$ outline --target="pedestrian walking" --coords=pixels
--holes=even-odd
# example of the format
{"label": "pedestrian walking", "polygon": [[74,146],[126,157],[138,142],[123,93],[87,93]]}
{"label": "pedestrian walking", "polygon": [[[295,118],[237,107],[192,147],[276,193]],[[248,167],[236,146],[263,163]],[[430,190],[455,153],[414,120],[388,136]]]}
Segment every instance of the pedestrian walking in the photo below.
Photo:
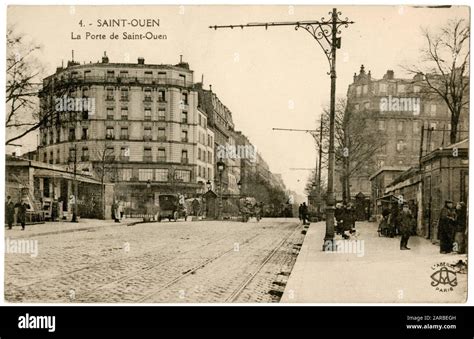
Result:
{"label": "pedestrian walking", "polygon": [[390,210],[389,223],[389,237],[393,238],[398,233],[399,229],[399,203],[395,202],[393,202]]}
{"label": "pedestrian walking", "polygon": [[123,205],[122,201],[118,201],[118,210],[117,210],[119,221],[123,219],[123,213],[124,215],[123,209]]}
{"label": "pedestrian walking", "polygon": [[352,234],[356,232],[355,226],[356,218],[356,213],[354,205],[351,203],[349,203],[348,206],[346,213],[347,214],[346,218],[348,219],[348,227],[350,227],[349,231]]}
{"label": "pedestrian walking", "polygon": [[453,202],[450,200],[446,200],[444,206],[441,210],[438,225],[438,237],[440,241],[440,253],[445,254],[452,252],[452,246],[453,248],[455,226],[456,218],[456,214],[453,208]]}
{"label": "pedestrian walking", "polygon": [[382,219],[380,222],[378,232],[379,232],[381,236],[389,236],[389,230],[390,228],[389,223],[390,211],[388,208],[384,208],[382,212]]}
{"label": "pedestrian walking", "polygon": [[400,250],[411,250],[407,247],[409,238],[412,234],[414,223],[414,219],[410,211],[409,206],[405,203],[402,208],[402,210],[399,215],[399,228],[401,236],[400,245]]}
{"label": "pedestrian walking", "polygon": [[[307,207],[306,202],[303,202],[302,207],[302,217],[303,225],[305,225],[309,224],[308,211],[308,205]],[[305,222],[308,221],[308,223]]]}
{"label": "pedestrian walking", "polygon": [[342,235],[343,233],[344,213],[344,208],[342,204],[340,203],[336,203],[335,213],[336,229],[336,234],[338,234]]}
{"label": "pedestrian walking", "polygon": [[17,208],[17,214],[18,222],[21,224],[22,230],[25,230],[26,224],[26,215],[27,211],[30,206],[29,205],[26,201],[22,200],[21,201],[17,203],[15,207]]}
{"label": "pedestrian walking", "polygon": [[115,201],[112,206],[112,212],[114,221],[118,223],[119,221],[120,223],[120,219],[119,202],[117,201]]}
{"label": "pedestrian walking", "polygon": [[302,220],[302,208],[303,210],[302,204],[300,204],[298,210],[299,221],[300,220]]}
{"label": "pedestrian walking", "polygon": [[13,224],[14,220],[15,210],[15,205],[11,197],[12,196],[7,196],[7,199],[5,205],[5,220],[8,226],[8,229],[12,229]]}
{"label": "pedestrian walking", "polygon": [[351,232],[353,228],[354,224],[355,215],[350,204],[345,208],[343,215],[343,223],[342,236],[344,239],[348,239],[349,237],[346,232]]}
{"label": "pedestrian walking", "polygon": [[464,202],[459,202],[456,206],[455,234],[454,242],[456,245],[458,254],[465,254],[465,245],[466,219],[467,210],[466,212],[466,206]]}
{"label": "pedestrian walking", "polygon": [[53,199],[51,213],[51,221],[56,221],[58,217],[58,203],[57,199]]}

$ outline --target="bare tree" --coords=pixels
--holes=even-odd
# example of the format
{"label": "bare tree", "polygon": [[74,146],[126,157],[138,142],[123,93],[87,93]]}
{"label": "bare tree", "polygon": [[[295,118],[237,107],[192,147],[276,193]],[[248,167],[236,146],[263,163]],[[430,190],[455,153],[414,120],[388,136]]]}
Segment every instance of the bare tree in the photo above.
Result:
{"label": "bare tree", "polygon": [[[14,30],[14,27],[7,27],[6,84],[6,138],[5,145],[13,145],[24,137],[37,130],[44,127],[51,127],[55,123],[60,123],[55,99],[61,98],[65,95],[70,97],[78,85],[71,80],[71,76],[61,81],[51,81],[43,85],[42,81],[43,75],[43,67],[36,56],[42,48]],[[40,98],[44,99],[40,105]],[[82,112],[73,112],[77,114]]]}
{"label": "bare tree", "polygon": [[41,71],[41,66],[34,55],[41,49],[38,45],[28,43],[23,35],[15,33],[13,27],[7,27],[7,34],[6,87],[6,145],[13,145],[15,141],[25,136],[40,127],[39,109],[38,96],[40,88],[39,78]]}
{"label": "bare tree", "polygon": [[117,165],[112,144],[110,140],[106,140],[105,142],[98,146],[95,150],[94,158],[90,160],[92,160],[94,164],[94,170],[97,174],[99,178],[101,185],[101,206],[103,217],[105,218],[106,209],[105,208],[105,183],[107,182],[116,181],[118,173]]}
{"label": "bare tree", "polygon": [[[335,127],[335,150],[336,166],[341,178],[343,198],[344,202],[350,200],[350,181],[356,174],[368,175],[375,166],[376,161],[375,156],[385,144],[385,140],[384,136],[375,126],[373,113],[369,111],[355,111],[353,105],[347,104],[346,99],[340,99],[336,102]],[[323,122],[323,151],[327,152],[328,137],[328,132],[324,126],[328,126],[329,116],[329,110],[325,109],[322,116]]]}
{"label": "bare tree", "polygon": [[418,75],[419,82],[423,87],[423,94],[430,96],[437,96],[445,102],[451,114],[451,121],[450,142],[455,143],[457,139],[460,115],[463,109],[467,109],[469,102],[469,68],[470,46],[469,48],[470,32],[469,23],[462,19],[457,19],[449,21],[436,32],[432,32],[427,29],[423,29],[423,35],[425,39],[426,45],[421,52],[422,62],[420,66],[408,66],[404,68],[410,72]]}

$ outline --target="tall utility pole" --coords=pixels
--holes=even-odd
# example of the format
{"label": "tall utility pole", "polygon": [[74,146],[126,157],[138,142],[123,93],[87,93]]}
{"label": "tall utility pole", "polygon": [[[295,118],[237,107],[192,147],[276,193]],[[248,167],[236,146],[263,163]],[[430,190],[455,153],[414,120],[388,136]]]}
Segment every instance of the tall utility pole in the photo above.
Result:
{"label": "tall utility pole", "polygon": [[277,26],[293,26],[297,31],[300,27],[309,32],[322,49],[328,61],[330,69],[329,75],[331,79],[330,100],[329,150],[328,165],[328,181],[326,209],[326,232],[323,245],[323,251],[330,251],[335,250],[334,241],[334,212],[335,208],[334,185],[334,172],[335,162],[334,139],[335,103],[336,77],[336,50],[341,47],[340,29],[354,23],[347,18],[343,19],[339,17],[342,13],[333,8],[332,12],[328,12],[332,17],[328,20],[324,19],[312,21],[280,22],[254,23],[235,25],[210,26],[209,28],[216,30],[222,28],[244,28],[265,27],[265,28]]}

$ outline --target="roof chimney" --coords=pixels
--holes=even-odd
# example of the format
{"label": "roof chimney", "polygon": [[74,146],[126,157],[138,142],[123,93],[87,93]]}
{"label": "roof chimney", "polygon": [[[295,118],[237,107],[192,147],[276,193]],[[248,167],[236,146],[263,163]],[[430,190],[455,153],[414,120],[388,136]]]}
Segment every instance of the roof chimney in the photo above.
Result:
{"label": "roof chimney", "polygon": [[109,63],[109,60],[108,55],[107,57],[105,50],[104,52],[104,56],[102,58],[102,63]]}
{"label": "roof chimney", "polygon": [[387,70],[386,74],[384,75],[384,79],[391,80],[395,79],[394,78],[394,71],[392,70]]}
{"label": "roof chimney", "polygon": [[212,84],[209,85],[209,89],[212,93]]}
{"label": "roof chimney", "polygon": [[140,65],[144,65],[145,61],[146,60],[142,57],[139,57],[138,60],[138,64]]}

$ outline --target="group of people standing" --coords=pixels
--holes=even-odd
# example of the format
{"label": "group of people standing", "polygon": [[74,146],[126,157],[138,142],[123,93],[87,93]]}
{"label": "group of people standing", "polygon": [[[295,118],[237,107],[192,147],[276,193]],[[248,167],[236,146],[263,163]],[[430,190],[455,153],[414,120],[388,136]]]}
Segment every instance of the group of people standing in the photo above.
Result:
{"label": "group of people standing", "polygon": [[[454,203],[450,200],[446,200],[443,208],[441,209],[438,224],[438,237],[440,241],[440,253],[444,254],[454,251],[461,254],[465,252],[466,213],[466,206],[463,202],[459,202],[454,209]],[[392,238],[397,235],[401,235],[400,244],[400,250],[409,250],[408,243],[410,236],[416,234],[416,219],[408,204],[394,202],[390,209],[383,209],[382,214],[383,219],[380,224],[379,231],[384,235]]]}
{"label": "group of people standing", "polygon": [[351,234],[355,233],[355,226],[356,218],[355,209],[352,203],[345,205],[341,203],[336,204],[335,212],[334,217],[335,215],[336,226],[335,230],[337,234],[341,235],[344,239],[348,239],[350,237],[347,233]]}
{"label": "group of people standing", "polygon": [[16,210],[17,222],[21,224],[21,230],[25,230],[26,221],[26,217],[27,211],[30,206],[26,201],[22,200],[17,203],[14,203],[11,196],[7,196],[7,199],[5,203],[5,220],[9,229],[11,230],[13,226],[15,215],[15,208]]}
{"label": "group of people standing", "polygon": [[440,241],[440,251],[443,255],[454,251],[460,254],[464,254],[466,250],[465,238],[467,215],[467,209],[464,202],[457,203],[455,209],[453,201],[447,199],[444,206],[441,210],[438,225],[438,237]]}
{"label": "group of people standing", "polygon": [[298,208],[299,215],[299,219],[302,220],[304,226],[305,225],[309,224],[309,214],[308,207],[306,204],[306,202],[303,202],[303,203],[299,205],[299,210]]}
{"label": "group of people standing", "polygon": [[416,234],[416,219],[408,203],[399,201],[392,203],[391,209],[383,209],[382,214],[383,219],[380,224],[379,231],[384,235],[392,238],[400,234],[400,250],[410,250],[408,243],[410,236]]}

